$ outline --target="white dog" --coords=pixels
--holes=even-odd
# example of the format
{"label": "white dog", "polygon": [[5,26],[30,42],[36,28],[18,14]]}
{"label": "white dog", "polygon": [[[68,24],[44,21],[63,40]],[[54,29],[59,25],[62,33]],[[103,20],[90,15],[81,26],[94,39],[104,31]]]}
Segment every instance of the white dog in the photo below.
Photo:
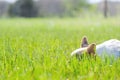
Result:
{"label": "white dog", "polygon": [[81,48],[79,48],[75,50],[71,53],[71,56],[75,55],[79,55],[77,54],[81,55],[85,52],[87,52],[87,54],[93,54],[93,55],[97,54],[99,56],[106,55],[111,56],[111,55],[117,58],[119,58],[120,56],[120,41],[116,39],[113,39],[109,40],[97,45],[93,44],[90,44],[89,46],[87,39],[87,37],[83,37],[82,40]]}

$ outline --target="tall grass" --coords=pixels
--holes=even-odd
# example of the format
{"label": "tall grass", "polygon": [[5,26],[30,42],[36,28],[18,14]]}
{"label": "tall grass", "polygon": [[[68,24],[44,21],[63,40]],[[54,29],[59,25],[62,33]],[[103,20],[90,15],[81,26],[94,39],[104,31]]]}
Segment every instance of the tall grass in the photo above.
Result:
{"label": "tall grass", "polygon": [[73,50],[80,47],[80,41],[82,37],[82,36],[86,35],[88,38],[90,43],[94,42],[98,44],[104,41],[112,38],[116,38],[120,40],[120,27],[119,18],[115,19],[114,18],[104,19],[98,19],[94,18],[92,19],[88,18],[82,19],[77,18],[69,19],[70,18],[64,19],[22,19],[17,18],[19,19],[0,19],[0,79],[3,80],[99,80],[119,80],[120,78],[120,60],[116,60],[111,63],[109,59],[110,58],[105,59],[104,61],[99,57],[97,57],[96,61],[93,59],[90,60],[86,59],[79,61],[74,57],[71,57],[70,54]]}

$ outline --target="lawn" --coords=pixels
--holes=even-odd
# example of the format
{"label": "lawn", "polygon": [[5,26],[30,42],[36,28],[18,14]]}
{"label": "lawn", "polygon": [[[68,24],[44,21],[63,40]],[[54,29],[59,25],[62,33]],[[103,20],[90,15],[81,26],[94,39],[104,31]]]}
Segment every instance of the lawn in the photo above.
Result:
{"label": "lawn", "polygon": [[89,39],[89,43],[94,43],[98,44],[106,40],[108,40],[112,38],[115,38],[120,40],[120,18],[110,18],[106,19],[100,18],[99,19],[93,18],[70,18],[60,19],[56,18],[50,19],[42,19],[36,18],[38,19],[32,19],[16,18],[14,19],[0,19],[0,79],[3,80],[120,80],[120,60],[116,60],[111,63],[111,62],[108,58],[103,61],[100,57],[97,57],[96,61],[92,59],[91,60],[85,59],[78,61],[75,57],[71,57],[70,54],[73,50],[80,47],[80,43],[82,36],[86,35]]}

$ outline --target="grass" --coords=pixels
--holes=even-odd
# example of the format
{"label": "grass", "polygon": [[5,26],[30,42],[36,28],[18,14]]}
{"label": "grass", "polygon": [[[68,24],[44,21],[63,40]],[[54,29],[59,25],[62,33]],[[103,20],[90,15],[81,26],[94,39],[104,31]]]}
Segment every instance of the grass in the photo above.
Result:
{"label": "grass", "polygon": [[75,57],[71,57],[70,54],[74,49],[79,48],[82,36],[86,35],[88,38],[90,43],[94,42],[98,44],[104,41],[112,38],[116,38],[120,40],[120,22],[119,24],[120,19],[118,18],[100,19],[92,18],[94,19],[87,18],[83,19],[75,18],[69,19],[71,18],[63,19],[30,19],[18,18],[16,19],[0,19],[0,79],[3,80],[120,80],[120,60],[113,61],[112,64],[108,58],[104,61],[100,58],[98,57],[96,61],[91,59],[91,60],[84,59],[80,61],[78,61]]}

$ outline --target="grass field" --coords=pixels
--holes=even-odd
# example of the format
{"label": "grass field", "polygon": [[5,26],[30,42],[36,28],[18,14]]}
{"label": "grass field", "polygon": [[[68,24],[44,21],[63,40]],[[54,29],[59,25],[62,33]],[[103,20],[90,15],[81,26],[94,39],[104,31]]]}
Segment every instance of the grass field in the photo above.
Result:
{"label": "grass field", "polygon": [[108,58],[104,62],[101,58],[97,57],[96,61],[91,59],[91,60],[84,59],[80,61],[78,61],[75,57],[71,58],[70,54],[74,49],[79,48],[82,36],[86,35],[88,38],[90,43],[94,42],[98,44],[104,41],[112,38],[116,38],[120,40],[120,18],[96,19],[95,18],[91,19],[87,18],[83,19],[76,18],[58,19],[28,19],[19,18],[15,19],[0,19],[0,80],[120,80],[120,60],[116,60],[111,64]]}

